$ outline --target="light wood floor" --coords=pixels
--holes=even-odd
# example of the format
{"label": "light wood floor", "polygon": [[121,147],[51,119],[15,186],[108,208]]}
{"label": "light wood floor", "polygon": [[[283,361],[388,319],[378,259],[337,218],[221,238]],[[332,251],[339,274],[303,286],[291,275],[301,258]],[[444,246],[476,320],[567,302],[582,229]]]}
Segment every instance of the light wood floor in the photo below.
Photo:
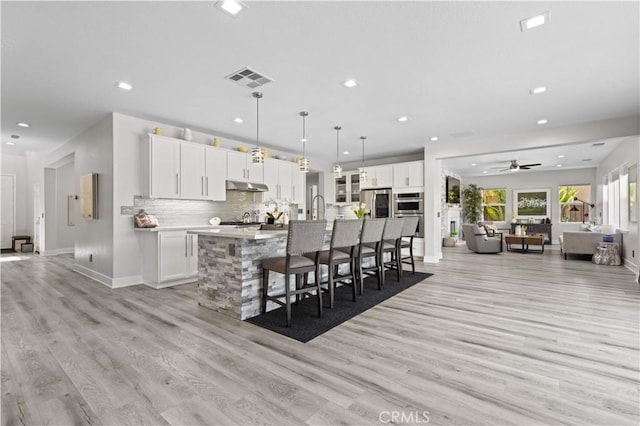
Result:
{"label": "light wood floor", "polygon": [[2,262],[2,361],[2,423],[15,425],[64,424],[187,424],[238,425],[261,424],[288,425],[386,424],[394,411],[404,414],[405,423],[428,424],[496,425],[511,424],[639,425],[639,314],[640,288],[631,273],[622,267],[596,265],[584,260],[562,260],[558,251],[546,250],[544,254],[477,255],[460,247],[444,249],[446,258],[439,265],[419,267],[436,275],[306,344],[300,343],[197,306],[194,284],[156,291],[142,286],[113,290],[70,271],[71,256],[46,257],[28,256],[23,260]]}

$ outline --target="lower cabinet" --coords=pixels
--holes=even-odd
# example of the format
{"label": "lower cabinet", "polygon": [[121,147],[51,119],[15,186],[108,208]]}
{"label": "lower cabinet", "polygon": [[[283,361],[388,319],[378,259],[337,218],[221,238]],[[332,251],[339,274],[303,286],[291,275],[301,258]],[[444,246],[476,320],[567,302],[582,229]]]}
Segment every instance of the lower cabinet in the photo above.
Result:
{"label": "lower cabinet", "polygon": [[149,232],[144,234],[143,261],[143,279],[145,284],[155,288],[161,288],[173,285],[196,281],[198,273],[198,248],[197,235],[189,234],[183,230],[177,231],[167,231]]}

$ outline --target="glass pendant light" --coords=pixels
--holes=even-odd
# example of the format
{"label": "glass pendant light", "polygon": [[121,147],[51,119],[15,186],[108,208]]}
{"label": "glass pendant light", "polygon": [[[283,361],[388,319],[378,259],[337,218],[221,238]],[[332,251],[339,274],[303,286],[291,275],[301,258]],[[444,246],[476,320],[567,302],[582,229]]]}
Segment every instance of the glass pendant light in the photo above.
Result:
{"label": "glass pendant light", "polygon": [[307,143],[306,134],[306,122],[305,120],[308,115],[308,112],[303,111],[299,113],[302,118],[303,128],[302,137],[301,141],[303,144],[303,150],[302,157],[299,163],[299,168],[300,172],[307,173],[309,172],[309,164],[310,164],[309,160],[306,156],[306,141]]}
{"label": "glass pendant light", "polygon": [[366,136],[361,136],[360,138],[362,141],[362,158],[361,167],[358,168],[360,182],[362,182],[366,181],[367,177],[367,173],[364,167],[364,143],[367,138]]}
{"label": "glass pendant light", "polygon": [[258,165],[262,165],[264,162],[264,153],[260,146],[259,141],[259,101],[264,95],[260,92],[253,92],[252,95],[256,100],[256,145],[251,151],[252,164]]}
{"label": "glass pendant light", "polygon": [[339,163],[339,132],[342,128],[340,126],[336,126],[335,125],[334,130],[336,130],[337,145],[336,152],[336,163],[333,167],[333,175],[335,179],[341,178],[342,176],[342,168]]}

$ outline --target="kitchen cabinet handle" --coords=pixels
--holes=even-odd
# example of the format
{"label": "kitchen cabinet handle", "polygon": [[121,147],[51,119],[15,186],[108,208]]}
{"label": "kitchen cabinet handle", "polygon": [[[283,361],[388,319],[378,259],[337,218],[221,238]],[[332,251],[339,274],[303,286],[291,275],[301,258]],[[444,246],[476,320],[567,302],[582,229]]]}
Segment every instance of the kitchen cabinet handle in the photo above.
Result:
{"label": "kitchen cabinet handle", "polygon": [[179,176],[177,172],[176,175],[176,194],[179,194]]}
{"label": "kitchen cabinet handle", "polygon": [[209,184],[208,186],[209,181],[209,177],[207,175],[206,180],[206,195],[209,196],[209,190],[208,188]]}
{"label": "kitchen cabinet handle", "polygon": [[406,186],[410,186],[409,183],[409,177],[406,177]]}
{"label": "kitchen cabinet handle", "polygon": [[295,193],[295,186],[292,186],[292,199],[295,200],[296,200]]}
{"label": "kitchen cabinet handle", "polygon": [[205,177],[201,176],[201,195],[204,195],[204,178]]}
{"label": "kitchen cabinet handle", "polygon": [[250,179],[250,169],[247,169],[247,179]]}
{"label": "kitchen cabinet handle", "polygon": [[185,258],[189,257],[188,256],[188,238],[186,234],[185,236]]}
{"label": "kitchen cabinet handle", "polygon": [[190,243],[191,247],[191,257],[193,257],[193,235],[190,235],[190,239],[191,239]]}

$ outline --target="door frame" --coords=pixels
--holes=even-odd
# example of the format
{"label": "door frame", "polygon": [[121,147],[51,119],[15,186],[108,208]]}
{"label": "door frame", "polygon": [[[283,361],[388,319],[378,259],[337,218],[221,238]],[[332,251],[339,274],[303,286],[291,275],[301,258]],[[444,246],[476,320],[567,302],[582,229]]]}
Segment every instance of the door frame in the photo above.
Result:
{"label": "door frame", "polygon": [[12,196],[13,200],[12,199],[13,207],[13,214],[12,231],[11,236],[17,235],[16,234],[16,182],[17,174],[2,173],[1,176],[7,176],[12,178],[12,192],[13,192]]}

